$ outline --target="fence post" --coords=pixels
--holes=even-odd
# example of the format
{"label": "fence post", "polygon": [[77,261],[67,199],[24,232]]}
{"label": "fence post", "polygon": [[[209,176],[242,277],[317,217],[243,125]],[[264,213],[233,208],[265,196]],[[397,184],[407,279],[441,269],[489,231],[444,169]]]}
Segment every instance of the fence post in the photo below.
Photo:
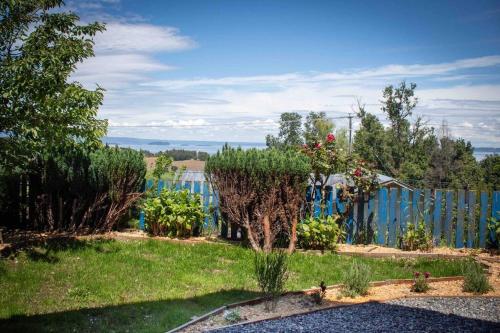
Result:
{"label": "fence post", "polygon": [[441,219],[442,197],[442,191],[440,190],[436,190],[435,193],[434,207],[433,222],[433,236],[434,244],[438,246],[441,238]]}
{"label": "fence post", "polygon": [[447,246],[451,246],[452,242],[451,240],[452,230],[452,220],[453,214],[452,216],[454,205],[454,191],[448,191],[450,190],[446,191],[446,210],[445,217],[444,230],[446,241]]}
{"label": "fence post", "polygon": [[412,194],[412,216],[414,225],[417,226],[420,219],[420,215],[421,213],[419,205],[420,201],[421,191],[420,189],[415,189]]}
{"label": "fence post", "polygon": [[476,233],[475,213],[476,197],[476,193],[473,191],[469,191],[468,194],[468,208],[467,241],[467,248],[470,248],[474,247],[474,241]]}
{"label": "fence post", "polygon": [[465,194],[464,190],[459,190],[458,193],[457,214],[456,235],[456,239],[455,243],[456,248],[464,248],[463,237],[464,215],[465,199]]}
{"label": "fence post", "polygon": [[385,245],[385,235],[387,227],[387,195],[388,193],[387,188],[379,188],[378,207],[377,232],[377,241],[379,245]]}
{"label": "fence post", "polygon": [[431,219],[431,190],[429,189],[425,189],[424,192],[424,219],[427,231],[430,231]]}
{"label": "fence post", "polygon": [[139,216],[139,229],[144,231],[145,229],[145,216],[144,211],[141,210]]}
{"label": "fence post", "polygon": [[[492,201],[491,216],[497,220],[500,220],[500,191],[495,191],[494,193],[493,191]],[[491,230],[490,231],[490,241],[494,242],[496,238],[495,230],[493,229]]]}
{"label": "fence post", "polygon": [[316,185],[315,187],[314,206],[314,216],[315,218],[320,216],[321,214],[321,204],[322,198],[321,187],[320,185]]}
{"label": "fence post", "polygon": [[388,240],[388,245],[392,247],[396,246],[396,238],[397,224],[396,207],[397,200],[398,190],[397,188],[390,188],[390,193],[389,191],[390,196],[389,201],[389,217]]}
{"label": "fence post", "polygon": [[400,221],[401,231],[406,234],[406,230],[410,215],[409,214],[409,190],[405,188],[404,187],[401,191],[400,212]]}

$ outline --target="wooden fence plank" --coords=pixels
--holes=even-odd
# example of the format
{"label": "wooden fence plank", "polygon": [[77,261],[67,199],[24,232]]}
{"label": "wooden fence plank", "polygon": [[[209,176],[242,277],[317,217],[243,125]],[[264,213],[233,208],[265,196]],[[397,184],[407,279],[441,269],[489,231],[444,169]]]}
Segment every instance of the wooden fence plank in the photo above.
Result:
{"label": "wooden fence plank", "polygon": [[441,237],[441,219],[442,197],[442,191],[440,190],[436,190],[435,193],[434,205],[433,222],[433,240],[435,245],[439,245],[439,244]]}
{"label": "wooden fence plank", "polygon": [[139,214],[139,229],[141,230],[145,230],[145,215],[144,211],[141,210]]}
{"label": "wooden fence plank", "polygon": [[326,190],[325,212],[327,216],[331,216],[333,213],[333,188],[332,186],[328,186],[327,185]]}
{"label": "wooden fence plank", "polygon": [[371,193],[370,192],[366,212],[367,216],[366,220],[367,236],[365,240],[366,245],[376,241],[373,239],[374,229],[375,231],[374,222],[375,208],[375,195]]}
{"label": "wooden fence plank", "polygon": [[322,198],[321,187],[320,185],[316,185],[315,189],[314,204],[314,217],[319,217],[321,214],[321,204]]}
{"label": "wooden fence plank", "polygon": [[431,204],[432,206],[431,190],[429,189],[425,189],[424,192],[424,213],[423,211],[424,219],[427,231],[430,231],[431,221]]}
{"label": "wooden fence plank", "polygon": [[380,245],[385,245],[385,238],[387,227],[387,201],[388,193],[387,188],[379,188],[378,203],[378,208],[377,231],[377,243]]}
{"label": "wooden fence plank", "polygon": [[409,205],[409,190],[405,188],[404,187],[401,191],[400,212],[400,224],[402,233],[406,232],[407,225],[409,221],[410,216]]}
{"label": "wooden fence plank", "polygon": [[464,247],[463,236],[464,218],[465,198],[465,194],[464,190],[459,190],[458,193],[457,214],[456,234],[456,238],[455,243],[456,248],[462,248]]}
{"label": "wooden fence plank", "polygon": [[397,200],[398,190],[397,188],[391,188],[389,194],[390,194],[389,203],[389,215],[388,238],[388,245],[392,247],[396,245],[397,223],[398,217],[397,219],[396,212],[396,204]]}
{"label": "wooden fence plank", "polygon": [[353,240],[354,230],[354,207],[351,208],[349,212],[347,222],[347,228],[346,233],[347,231],[346,242],[348,244],[352,244]]}
{"label": "wooden fence plank", "polygon": [[188,190],[191,194],[191,188],[192,182],[190,181],[185,181],[184,184],[183,188]]}
{"label": "wooden fence plank", "polygon": [[476,198],[476,193],[473,191],[469,191],[468,194],[468,208],[467,231],[467,248],[471,248],[474,247],[476,232],[475,214]]}
{"label": "wooden fence plank", "polygon": [[164,182],[163,180],[159,180],[158,182],[157,189],[158,194],[160,194],[160,193],[162,190],[164,186]]}
{"label": "wooden fence plank", "polygon": [[154,185],[154,183],[152,179],[148,179],[150,180],[147,180],[146,185],[146,190],[147,190],[151,189]]}
{"label": "wooden fence plank", "polygon": [[451,240],[452,232],[453,221],[452,221],[454,205],[454,191],[446,191],[446,211],[445,215],[444,232],[445,237],[447,246],[451,246],[452,244]]}
{"label": "wooden fence plank", "polygon": [[417,226],[419,219],[420,221],[421,215],[420,204],[421,190],[419,189],[414,189],[413,193],[412,194],[412,217],[414,225]]}
{"label": "wooden fence plank", "polygon": [[479,229],[479,247],[481,248],[485,248],[486,246],[487,228],[487,221],[488,199],[488,193],[484,191],[482,191],[480,195],[480,208]]}
{"label": "wooden fence plank", "polygon": [[210,192],[208,184],[208,182],[203,182],[203,192],[202,197],[204,210],[205,214],[207,214],[205,218],[205,226],[208,226],[209,220],[208,213],[209,215],[209,208]]}
{"label": "wooden fence plank", "polygon": [[[493,191],[492,201],[491,216],[497,220],[500,220],[500,191],[495,191],[494,193]],[[495,231],[492,229],[489,234],[490,239],[492,242],[496,239]]]}

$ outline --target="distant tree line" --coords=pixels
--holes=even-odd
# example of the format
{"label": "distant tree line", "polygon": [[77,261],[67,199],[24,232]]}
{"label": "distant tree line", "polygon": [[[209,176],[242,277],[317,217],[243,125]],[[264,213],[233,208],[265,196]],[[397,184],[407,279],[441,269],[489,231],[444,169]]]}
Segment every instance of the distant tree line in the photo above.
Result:
{"label": "distant tree line", "polygon": [[172,150],[167,150],[156,153],[153,153],[147,150],[141,150],[145,157],[157,157],[162,155],[166,155],[171,157],[174,161],[191,160],[189,159],[197,160],[206,161],[209,155],[207,152],[199,152],[191,150],[175,149],[170,149]]}
{"label": "distant tree line", "polygon": [[[381,109],[386,121],[385,125],[377,116],[366,111],[365,106],[358,99],[357,114],[361,124],[354,136],[351,158],[360,159],[370,165],[373,170],[417,187],[465,189],[481,189],[496,190],[500,189],[500,155],[489,155],[479,163],[473,155],[474,149],[471,143],[461,138],[454,138],[444,120],[440,129],[429,126],[421,116],[414,117],[413,112],[418,103],[418,99],[415,94],[416,84],[403,82],[396,86],[389,85],[384,89]],[[311,143],[330,132],[335,132],[340,150],[349,150],[346,129],[335,129],[334,123],[322,112],[309,112],[303,124],[301,115],[294,112],[281,114],[279,136],[266,135],[267,146],[271,148],[285,149]]]}

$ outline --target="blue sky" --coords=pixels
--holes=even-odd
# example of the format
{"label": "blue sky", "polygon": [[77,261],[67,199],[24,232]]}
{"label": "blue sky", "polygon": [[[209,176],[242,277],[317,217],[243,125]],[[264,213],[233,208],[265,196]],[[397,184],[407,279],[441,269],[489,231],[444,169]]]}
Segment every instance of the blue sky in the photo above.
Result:
{"label": "blue sky", "polygon": [[[453,134],[471,140],[475,145],[500,146],[500,1],[190,1],[67,0],[67,8],[76,11],[84,21],[100,20],[107,23],[107,31],[96,38],[96,57],[80,65],[74,77],[91,89],[97,83],[108,90],[99,116],[110,120],[109,135],[170,139],[190,139],[232,141],[263,141],[265,133],[277,133],[277,121],[281,112],[296,111],[305,114],[309,111],[326,111],[330,117],[344,116],[351,111],[358,97],[366,104],[368,110],[382,117],[380,110],[381,92],[384,86],[405,80],[417,83],[420,102],[415,114],[422,116],[436,126],[446,119]],[[163,125],[159,128],[122,126]],[[345,120],[339,119],[336,126],[346,127]]]}

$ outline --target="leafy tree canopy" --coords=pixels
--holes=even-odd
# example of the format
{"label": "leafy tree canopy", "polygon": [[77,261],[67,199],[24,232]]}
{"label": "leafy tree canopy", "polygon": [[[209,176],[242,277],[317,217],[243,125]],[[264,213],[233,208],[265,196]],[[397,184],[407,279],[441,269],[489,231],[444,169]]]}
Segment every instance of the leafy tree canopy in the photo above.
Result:
{"label": "leafy tree canopy", "polygon": [[73,13],[53,11],[63,5],[63,0],[11,0],[0,2],[0,85],[1,89],[0,102],[0,152],[1,166],[23,169],[43,150],[53,147],[73,147],[81,144],[87,147],[95,147],[100,145],[100,138],[106,133],[107,121],[97,119],[97,112],[103,98],[103,89],[98,87],[94,90],[85,90],[79,82],[67,82],[78,63],[93,55],[93,35],[104,30],[104,26],[98,22],[80,26],[78,16]]}

